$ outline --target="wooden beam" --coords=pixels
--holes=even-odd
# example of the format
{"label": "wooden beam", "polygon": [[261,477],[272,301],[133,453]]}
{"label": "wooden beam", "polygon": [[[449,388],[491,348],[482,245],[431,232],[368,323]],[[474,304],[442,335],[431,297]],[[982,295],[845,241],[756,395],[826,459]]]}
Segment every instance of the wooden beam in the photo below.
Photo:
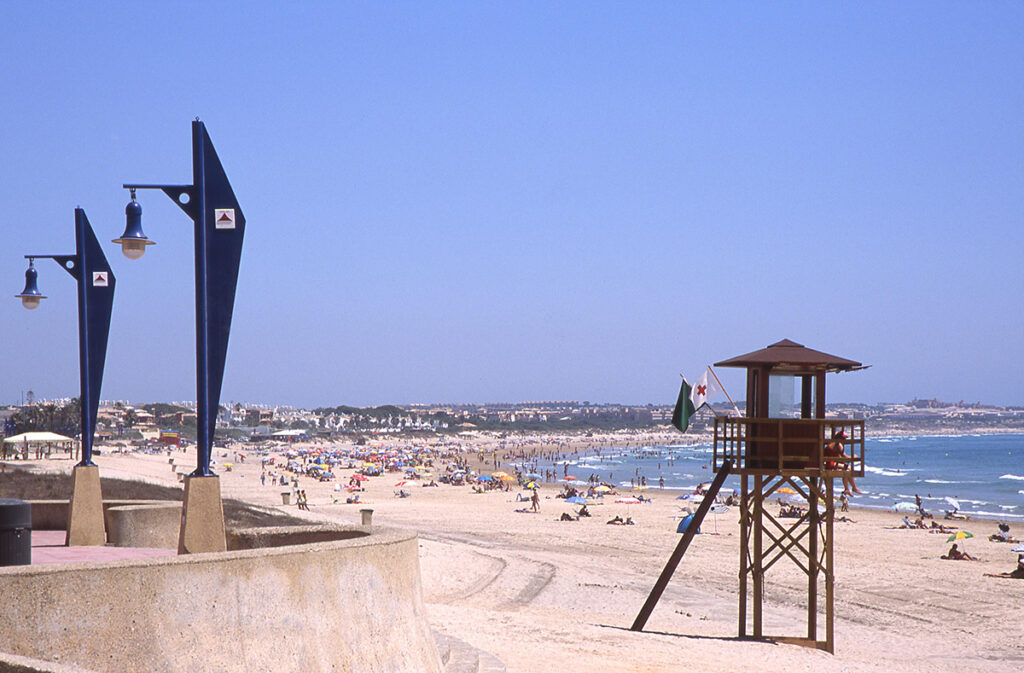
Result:
{"label": "wooden beam", "polygon": [[753,543],[754,547],[753,556],[753,634],[754,638],[759,639],[763,638],[762,621],[763,587],[762,527],[763,500],[760,496],[763,491],[763,478],[759,475],[754,477],[754,488],[756,495],[754,505],[753,528]]}
{"label": "wooden beam", "polygon": [[707,513],[712,505],[721,487],[732,468],[731,460],[725,460],[683,535],[673,552],[650,594],[631,627],[631,631],[641,631],[665,589],[668,583]]}
{"label": "wooden beam", "polygon": [[741,504],[740,531],[741,543],[740,547],[739,594],[739,627],[738,636],[743,639],[746,635],[747,585],[747,561],[749,552],[748,489],[748,475],[741,475]]}
{"label": "wooden beam", "polygon": [[811,640],[817,640],[817,595],[818,573],[818,540],[819,530],[818,493],[816,479],[810,478],[808,486],[808,501],[810,518],[809,527],[812,532],[807,549],[808,561],[807,637]]}

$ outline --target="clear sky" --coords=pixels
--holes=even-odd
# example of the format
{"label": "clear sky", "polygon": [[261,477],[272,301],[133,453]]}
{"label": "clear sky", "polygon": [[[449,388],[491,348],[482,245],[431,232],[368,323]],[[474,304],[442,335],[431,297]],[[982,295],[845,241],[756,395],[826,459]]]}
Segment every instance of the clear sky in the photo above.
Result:
{"label": "clear sky", "polygon": [[[917,397],[1024,405],[1024,5],[1017,3],[337,2],[5,3],[0,13],[0,197],[4,202],[0,262],[8,299],[0,303],[0,403],[15,403],[29,388],[40,398],[78,395],[75,286],[70,277],[46,259],[38,265],[45,303],[28,313],[13,296],[22,290],[26,253],[72,253],[74,206],[83,206],[102,242],[122,233],[127,182],[188,183],[191,178],[190,120],[205,122],[248,220],[222,401],[324,405],[577,399],[595,402],[673,403],[681,371],[693,379],[708,364],[785,339],[873,365],[868,371],[831,377],[828,401],[904,401]],[[106,244],[118,283],[102,398],[138,401],[195,400],[194,293],[191,222],[162,193],[140,193],[146,233],[159,244],[134,263]],[[743,396],[742,371],[720,371],[733,396]]]}

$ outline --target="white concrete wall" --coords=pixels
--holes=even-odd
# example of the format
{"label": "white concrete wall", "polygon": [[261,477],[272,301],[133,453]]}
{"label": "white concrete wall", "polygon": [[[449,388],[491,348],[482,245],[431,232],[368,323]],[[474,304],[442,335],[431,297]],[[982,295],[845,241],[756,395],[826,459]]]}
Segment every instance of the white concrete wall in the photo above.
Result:
{"label": "white concrete wall", "polygon": [[79,564],[0,568],[0,652],[84,667],[99,672],[235,672],[316,673],[321,672],[440,673],[442,667],[423,607],[416,534],[375,527],[369,536],[329,542],[102,564]]}

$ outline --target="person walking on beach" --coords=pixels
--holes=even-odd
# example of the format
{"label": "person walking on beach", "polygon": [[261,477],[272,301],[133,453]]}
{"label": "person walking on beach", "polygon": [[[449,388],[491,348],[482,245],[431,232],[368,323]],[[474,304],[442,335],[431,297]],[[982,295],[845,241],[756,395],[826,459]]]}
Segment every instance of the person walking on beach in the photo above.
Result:
{"label": "person walking on beach", "polygon": [[539,496],[538,491],[534,488],[531,498],[531,507],[533,512],[539,512]]}

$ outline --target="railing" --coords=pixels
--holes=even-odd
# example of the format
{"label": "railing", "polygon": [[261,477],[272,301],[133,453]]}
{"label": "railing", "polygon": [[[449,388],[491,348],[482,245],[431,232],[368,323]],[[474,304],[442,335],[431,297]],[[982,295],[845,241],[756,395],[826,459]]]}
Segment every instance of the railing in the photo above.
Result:
{"label": "railing", "polygon": [[[837,478],[846,475],[860,477],[864,476],[864,424],[862,420],[840,419],[808,419],[720,417],[715,419],[713,468],[717,470],[723,460],[732,459],[735,472],[754,474],[803,474]],[[845,436],[842,444],[843,456],[826,450],[826,445],[840,430]]]}

